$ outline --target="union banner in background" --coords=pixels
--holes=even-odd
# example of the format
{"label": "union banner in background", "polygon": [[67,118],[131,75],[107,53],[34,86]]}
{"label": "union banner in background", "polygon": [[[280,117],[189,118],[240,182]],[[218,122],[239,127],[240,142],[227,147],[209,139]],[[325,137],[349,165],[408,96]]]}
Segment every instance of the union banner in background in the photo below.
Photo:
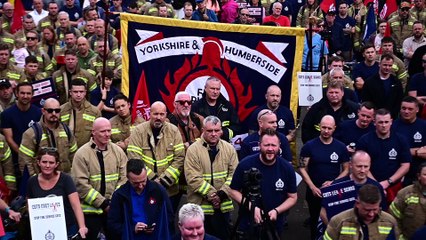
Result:
{"label": "union banner in background", "polygon": [[121,14],[122,43],[123,57],[123,77],[122,90],[135,104],[134,113],[146,118],[149,114],[149,105],[155,101],[163,101],[170,112],[174,110],[173,103],[175,94],[180,91],[188,91],[194,100],[201,98],[206,80],[209,76],[214,76],[220,79],[223,86],[221,92],[234,106],[243,123],[255,108],[265,103],[265,92],[269,85],[278,84],[282,90],[282,104],[291,108],[294,113],[297,108],[297,71],[300,71],[303,49],[304,29],[212,23],[171,19],[127,14]]}

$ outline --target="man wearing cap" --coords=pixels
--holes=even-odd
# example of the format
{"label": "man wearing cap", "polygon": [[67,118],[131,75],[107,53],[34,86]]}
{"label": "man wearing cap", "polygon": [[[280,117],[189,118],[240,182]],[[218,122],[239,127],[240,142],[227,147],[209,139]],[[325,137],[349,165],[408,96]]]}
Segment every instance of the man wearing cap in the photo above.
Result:
{"label": "man wearing cap", "polygon": [[396,43],[397,51],[395,54],[401,58],[402,54],[402,47],[403,41],[411,36],[413,28],[413,25],[416,20],[415,18],[411,16],[409,11],[411,7],[410,3],[406,1],[402,1],[400,4],[400,7],[398,11],[398,14],[391,18],[388,22],[390,26],[391,30],[391,35],[393,39],[394,39]]}
{"label": "man wearing cap", "polygon": [[206,8],[206,4],[205,1],[207,0],[196,0],[197,5],[197,9],[193,11],[192,18],[192,20],[202,21],[217,22],[218,22],[218,19],[214,11]]}
{"label": "man wearing cap", "polygon": [[0,113],[2,112],[11,106],[15,103],[15,97],[13,93],[13,89],[11,84],[9,80],[7,79],[0,79]]}
{"label": "man wearing cap", "polygon": [[343,41],[344,37],[343,28],[339,23],[335,22],[336,17],[336,13],[334,9],[333,10],[329,10],[326,16],[325,20],[324,31],[322,32],[330,32],[331,34],[332,35],[326,37],[328,37],[328,43],[329,55],[335,54],[340,55],[342,54]]}

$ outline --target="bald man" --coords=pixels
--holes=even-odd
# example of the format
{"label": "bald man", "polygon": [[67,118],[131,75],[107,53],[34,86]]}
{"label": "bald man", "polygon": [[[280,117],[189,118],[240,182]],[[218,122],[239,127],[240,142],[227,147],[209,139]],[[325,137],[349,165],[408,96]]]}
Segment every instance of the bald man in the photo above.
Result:
{"label": "bald man", "polygon": [[60,161],[59,170],[69,173],[71,169],[71,162],[77,149],[77,145],[74,136],[67,125],[59,121],[61,108],[60,107],[59,101],[53,98],[49,98],[45,102],[42,109],[42,119],[37,123],[35,123],[23,133],[23,137],[19,149],[19,166],[22,173],[25,166],[27,166],[30,176],[36,174],[40,171],[35,158],[38,151],[42,148],[48,147],[57,148],[60,156]]}
{"label": "bald man", "polygon": [[349,156],[345,144],[332,137],[336,127],[334,118],[330,115],[325,115],[321,120],[319,125],[320,129],[320,136],[308,141],[302,148],[300,154],[299,169],[303,179],[307,185],[306,194],[306,200],[308,203],[311,222],[311,239],[315,238],[317,232],[316,227],[321,207],[321,187],[329,186],[334,180],[347,176],[349,171]]}
{"label": "bald man", "polygon": [[77,45],[78,53],[77,51],[78,62],[80,67],[86,70],[90,68],[89,62],[92,58],[96,57],[96,56],[95,52],[91,49],[90,48],[89,43],[86,37],[79,37],[77,40]]}
{"label": "bald man", "polygon": [[251,115],[249,126],[249,130],[251,134],[259,130],[258,119],[257,120],[258,115],[261,110],[268,109],[275,113],[277,118],[277,126],[276,131],[285,135],[286,135],[288,141],[293,141],[295,138],[295,126],[294,117],[292,111],[288,107],[281,105],[281,100],[282,96],[281,89],[276,85],[272,85],[268,87],[265,95],[266,103],[255,109]]}
{"label": "bald man", "polygon": [[127,157],[123,150],[118,146],[110,141],[111,131],[111,125],[108,119],[100,117],[93,121],[92,136],[90,141],[79,148],[76,153],[73,160],[71,174],[75,182],[85,218],[86,227],[90,230],[86,239],[96,239],[100,231],[106,232],[106,223],[110,202],[112,195],[116,189],[127,181],[126,174],[126,169]]}
{"label": "bald man", "polygon": [[185,150],[181,135],[177,127],[166,121],[166,117],[167,113],[165,104],[158,101],[151,104],[150,115],[150,121],[137,125],[131,133],[127,151],[129,159],[141,159],[146,163],[148,178],[157,182],[167,189],[173,208],[176,212],[180,200],[181,194],[179,194],[178,181],[180,175],[183,174],[183,165],[185,154]]}

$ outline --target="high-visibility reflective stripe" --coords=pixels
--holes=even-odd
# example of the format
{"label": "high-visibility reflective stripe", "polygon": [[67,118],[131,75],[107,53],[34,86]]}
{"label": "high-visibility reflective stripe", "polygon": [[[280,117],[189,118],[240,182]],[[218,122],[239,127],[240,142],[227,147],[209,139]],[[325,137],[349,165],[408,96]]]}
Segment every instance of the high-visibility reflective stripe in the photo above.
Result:
{"label": "high-visibility reflective stripe", "polygon": [[[119,179],[119,175],[118,173],[116,174],[109,174],[105,175],[105,181],[108,182],[117,181]],[[94,175],[90,176],[90,180],[93,181],[101,181],[101,174],[96,174],[98,175]]]}
{"label": "high-visibility reflective stripe", "polygon": [[228,128],[228,133],[229,139],[233,138],[234,134],[232,129]]}
{"label": "high-visibility reflective stripe", "polygon": [[415,196],[412,196],[408,197],[405,201],[405,203],[410,204],[415,204],[419,203],[419,197]]}
{"label": "high-visibility reflective stripe", "polygon": [[149,175],[154,172],[149,168],[145,168],[147,169],[147,175]]}
{"label": "high-visibility reflective stripe", "polygon": [[19,80],[20,78],[20,74],[17,74],[9,72],[6,74],[9,78],[11,78],[15,80]]}
{"label": "high-visibility reflective stripe", "polygon": [[91,188],[85,198],[84,201],[89,204],[92,204],[96,198],[99,193],[99,192],[92,188]]}
{"label": "high-visibility reflective stripe", "polygon": [[41,141],[46,140],[48,139],[48,135],[44,133],[43,133],[41,137]]}
{"label": "high-visibility reflective stripe", "polygon": [[224,201],[222,204],[221,202],[220,208],[222,212],[224,212],[228,211],[233,210],[233,205],[231,200],[228,200]]}
{"label": "high-visibility reflective stripe", "polygon": [[176,183],[178,180],[180,175],[180,171],[177,169],[171,166],[169,166],[166,170],[167,172],[171,174],[175,181]]}
{"label": "high-visibility reflective stripe", "polygon": [[89,85],[89,90],[90,92],[94,90],[95,88],[96,90],[97,84],[95,83],[93,84],[90,86]]}
{"label": "high-visibility reflective stripe", "polygon": [[58,135],[60,136],[58,137],[62,137],[67,138],[68,137],[65,131],[60,131]]}
{"label": "high-visibility reflective stripe", "polygon": [[3,148],[4,146],[4,142],[0,142],[0,148]]}
{"label": "high-visibility reflective stripe", "polygon": [[315,130],[320,131],[320,127],[317,123],[316,125],[314,125]]}
{"label": "high-visibility reflective stripe", "polygon": [[325,239],[323,240],[333,240],[328,234],[328,232],[326,231],[323,238]]}
{"label": "high-visibility reflective stripe", "polygon": [[230,125],[230,121],[223,121],[222,123],[222,127],[225,127]]}
{"label": "high-visibility reflective stripe", "polygon": [[61,122],[64,122],[70,120],[70,114],[64,114],[66,115],[61,115]]}
{"label": "high-visibility reflective stripe", "polygon": [[96,72],[95,71],[91,69],[87,69],[87,71],[91,74],[95,76],[96,74]]}
{"label": "high-visibility reflective stripe", "polygon": [[82,210],[85,213],[98,214],[102,214],[103,212],[103,210],[99,208],[96,208],[92,206],[84,204],[81,204]]}
{"label": "high-visibility reflective stripe", "polygon": [[121,132],[121,130],[117,128],[112,128],[111,130],[111,134],[120,134]]}
{"label": "high-visibility reflective stripe", "polygon": [[97,118],[95,116],[87,114],[83,114],[83,116],[82,116],[84,120],[90,121],[91,122],[95,122],[93,121]]}
{"label": "high-visibility reflective stripe", "polygon": [[77,149],[77,144],[75,143],[70,147],[70,151],[71,153],[76,151]]}
{"label": "high-visibility reflective stripe", "polygon": [[356,235],[357,229],[358,228],[352,227],[347,227],[343,226],[341,229],[340,234],[345,235]]}
{"label": "high-visibility reflective stripe", "polygon": [[214,209],[212,205],[203,205],[205,204],[201,205],[201,207],[204,213],[207,214],[212,214],[214,213]]}
{"label": "high-visibility reflective stripe", "polygon": [[392,227],[382,226],[378,226],[379,233],[382,234],[388,235],[391,231],[392,229]]}
{"label": "high-visibility reflective stripe", "polygon": [[55,80],[56,82],[60,82],[63,81],[63,77],[61,76],[57,77]]}
{"label": "high-visibility reflective stripe", "polygon": [[143,154],[142,148],[139,147],[134,145],[128,145],[127,151],[129,152],[133,152],[142,156]]}
{"label": "high-visibility reflective stripe", "polygon": [[8,182],[15,183],[16,181],[16,180],[15,176],[9,175],[5,175],[4,178],[6,182]]}
{"label": "high-visibility reflective stripe", "polygon": [[35,155],[34,151],[33,151],[30,149],[21,144],[19,148],[19,151],[30,157],[34,157]]}
{"label": "high-visibility reflective stripe", "polygon": [[228,177],[225,182],[226,185],[230,185],[232,181],[232,177]]}
{"label": "high-visibility reflective stripe", "polygon": [[178,144],[174,146],[174,151],[179,151],[184,149],[184,144],[182,143],[180,144]]}
{"label": "high-visibility reflective stripe", "polygon": [[226,171],[222,171],[220,172],[214,172],[212,175],[211,173],[207,173],[203,174],[203,179],[208,180],[210,180],[213,174],[213,180],[214,179],[226,178],[228,174],[228,172]]}
{"label": "high-visibility reflective stripe", "polygon": [[8,38],[3,38],[2,41],[6,43],[14,44],[15,40],[14,42],[14,39]]}
{"label": "high-visibility reflective stripe", "polygon": [[2,159],[0,160],[2,161],[7,160],[11,155],[11,150],[12,149],[8,148],[5,153]]}
{"label": "high-visibility reflective stripe", "polygon": [[199,189],[198,188],[198,192],[202,194],[202,195],[206,195],[211,186],[208,182],[204,181],[203,182],[203,183]]}
{"label": "high-visibility reflective stripe", "polygon": [[389,209],[393,214],[396,218],[400,219],[401,218],[401,214],[400,210],[396,207],[395,202],[392,202],[389,208]]}

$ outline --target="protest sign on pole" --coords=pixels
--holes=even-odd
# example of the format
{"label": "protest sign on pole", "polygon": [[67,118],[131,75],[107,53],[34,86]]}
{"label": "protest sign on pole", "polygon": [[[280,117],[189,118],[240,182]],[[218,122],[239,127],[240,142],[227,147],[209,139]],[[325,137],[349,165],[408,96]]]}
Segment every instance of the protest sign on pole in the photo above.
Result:
{"label": "protest sign on pole", "polygon": [[321,72],[298,72],[297,75],[298,80],[299,98],[299,106],[311,106],[315,103],[322,99],[323,95]]}

